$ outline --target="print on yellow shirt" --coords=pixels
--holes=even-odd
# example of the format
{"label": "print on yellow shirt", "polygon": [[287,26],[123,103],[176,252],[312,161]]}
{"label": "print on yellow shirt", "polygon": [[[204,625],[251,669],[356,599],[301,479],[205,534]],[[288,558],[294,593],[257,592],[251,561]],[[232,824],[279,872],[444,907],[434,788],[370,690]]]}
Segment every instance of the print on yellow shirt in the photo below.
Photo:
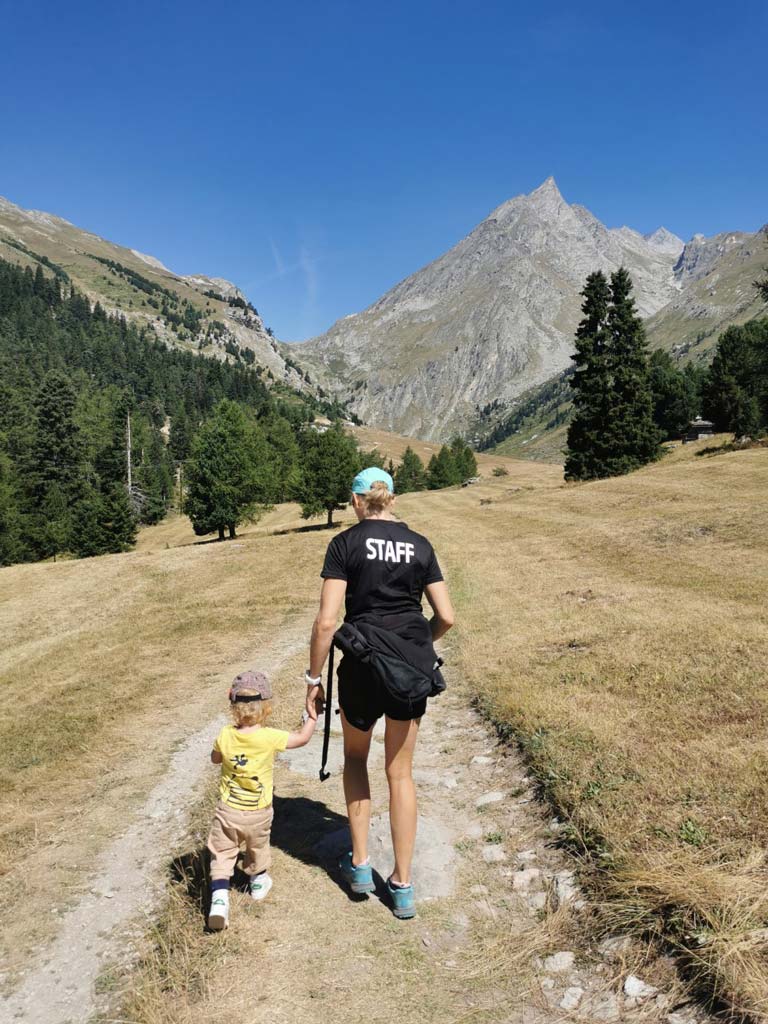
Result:
{"label": "print on yellow shirt", "polygon": [[214,749],[220,752],[222,757],[219,799],[227,805],[240,810],[255,810],[270,806],[273,798],[273,769],[275,753],[286,749],[289,732],[263,726],[246,733],[230,724],[222,729],[214,743]]}

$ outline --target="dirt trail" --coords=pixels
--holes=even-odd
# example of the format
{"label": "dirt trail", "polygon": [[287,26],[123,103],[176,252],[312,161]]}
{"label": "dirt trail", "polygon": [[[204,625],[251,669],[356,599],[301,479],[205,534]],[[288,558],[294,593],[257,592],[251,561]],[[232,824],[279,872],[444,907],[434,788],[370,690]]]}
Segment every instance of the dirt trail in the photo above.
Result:
{"label": "dirt trail", "polygon": [[[176,986],[163,985],[127,1019],[133,1024],[155,1021],[230,1021],[308,1024],[331,1018],[342,1024],[421,1024],[438,1019],[445,1024],[547,1024],[568,1019],[609,1022],[658,1020],[670,1024],[692,1024],[703,1017],[680,997],[671,963],[648,963],[621,937],[599,947],[591,945],[584,919],[589,912],[566,854],[556,844],[561,825],[547,816],[516,753],[500,743],[467,704],[466,696],[451,689],[431,706],[422,726],[415,769],[420,799],[420,825],[414,874],[420,904],[416,921],[395,922],[380,890],[370,898],[350,898],[340,881],[334,862],[348,844],[340,780],[341,744],[335,715],[330,782],[318,782],[320,731],[308,747],[285,755],[277,777],[273,837],[275,886],[268,900],[257,906],[243,892],[233,891],[231,927],[225,934],[203,936],[204,920],[191,911],[189,929],[199,952],[194,985],[188,972]],[[68,1024],[88,1021],[100,1006],[95,982],[110,963],[126,964],[126,953],[154,921],[164,873],[173,851],[185,850],[191,906],[205,907],[202,846],[189,850],[186,812],[195,801],[191,780],[204,778],[207,752],[218,718],[187,739],[129,829],[103,853],[89,894],[67,914],[44,960],[32,966],[18,990],[0,1006],[2,1021]],[[381,881],[391,868],[381,732],[374,734],[371,763],[374,806],[371,859]],[[272,655],[270,670],[276,674],[307,641],[304,628]]]}
{"label": "dirt trail", "polygon": [[[10,996],[0,1002],[0,1021],[63,1024],[87,1020],[94,1011],[95,982],[105,966],[118,955],[124,956],[126,947],[144,931],[162,893],[168,853],[182,838],[188,825],[189,805],[205,775],[211,741],[227,718],[219,715],[183,741],[172,757],[167,770],[149,795],[130,826],[99,855],[88,894],[63,916],[59,933],[39,961],[29,966],[21,984]],[[307,641],[308,623],[286,638],[266,657],[260,647],[258,661],[272,674]],[[232,673],[223,672],[222,677],[228,681]]]}

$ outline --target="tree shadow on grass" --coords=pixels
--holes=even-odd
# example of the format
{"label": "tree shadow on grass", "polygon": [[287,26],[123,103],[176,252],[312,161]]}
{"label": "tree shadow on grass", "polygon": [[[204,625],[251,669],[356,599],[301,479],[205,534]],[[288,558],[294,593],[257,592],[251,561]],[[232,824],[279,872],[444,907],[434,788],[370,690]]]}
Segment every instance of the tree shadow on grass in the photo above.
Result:
{"label": "tree shadow on grass", "polygon": [[299,534],[340,529],[344,524],[340,522],[335,522],[329,526],[327,523],[314,524],[271,531],[269,536],[283,536],[293,534]]}
{"label": "tree shadow on grass", "polygon": [[[271,845],[303,863],[322,868],[351,902],[364,902],[367,895],[351,893],[338,868],[338,858],[351,848],[347,818],[331,810],[324,803],[305,797],[274,797],[275,813],[271,837]],[[206,928],[210,891],[210,856],[205,844],[174,858],[170,863],[169,874],[173,883],[184,888],[188,899],[196,908]],[[242,871],[239,859],[231,883],[232,889],[247,893],[249,877]],[[388,903],[385,882],[374,870],[375,895],[383,902]]]}

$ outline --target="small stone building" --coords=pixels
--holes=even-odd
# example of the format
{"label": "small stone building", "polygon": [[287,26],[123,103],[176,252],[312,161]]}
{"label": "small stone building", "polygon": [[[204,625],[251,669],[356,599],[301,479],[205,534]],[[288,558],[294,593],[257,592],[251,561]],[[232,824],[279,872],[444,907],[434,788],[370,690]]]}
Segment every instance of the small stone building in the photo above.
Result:
{"label": "small stone building", "polygon": [[693,442],[705,438],[709,438],[713,436],[715,432],[713,423],[700,417],[696,417],[696,419],[690,422],[686,431],[683,437],[683,443]]}

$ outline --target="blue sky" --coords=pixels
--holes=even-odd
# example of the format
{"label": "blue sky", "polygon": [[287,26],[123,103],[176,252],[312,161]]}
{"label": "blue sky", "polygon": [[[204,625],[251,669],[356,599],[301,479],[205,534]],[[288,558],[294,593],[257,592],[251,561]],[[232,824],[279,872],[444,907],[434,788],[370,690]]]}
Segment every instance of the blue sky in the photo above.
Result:
{"label": "blue sky", "polygon": [[766,126],[768,6],[761,0],[723,4],[702,0],[530,4],[453,0],[227,2],[217,5],[171,0],[127,4],[0,1],[4,43],[0,75],[0,194],[26,207],[50,210],[109,239],[154,254],[178,272],[228,277],[242,286],[280,338],[296,341],[325,330],[336,318],[363,308],[399,280],[445,251],[498,204],[554,175],[567,201],[583,203],[611,227],[626,223],[646,233],[662,223],[683,237],[732,229],[755,230],[768,219],[768,130]]}

